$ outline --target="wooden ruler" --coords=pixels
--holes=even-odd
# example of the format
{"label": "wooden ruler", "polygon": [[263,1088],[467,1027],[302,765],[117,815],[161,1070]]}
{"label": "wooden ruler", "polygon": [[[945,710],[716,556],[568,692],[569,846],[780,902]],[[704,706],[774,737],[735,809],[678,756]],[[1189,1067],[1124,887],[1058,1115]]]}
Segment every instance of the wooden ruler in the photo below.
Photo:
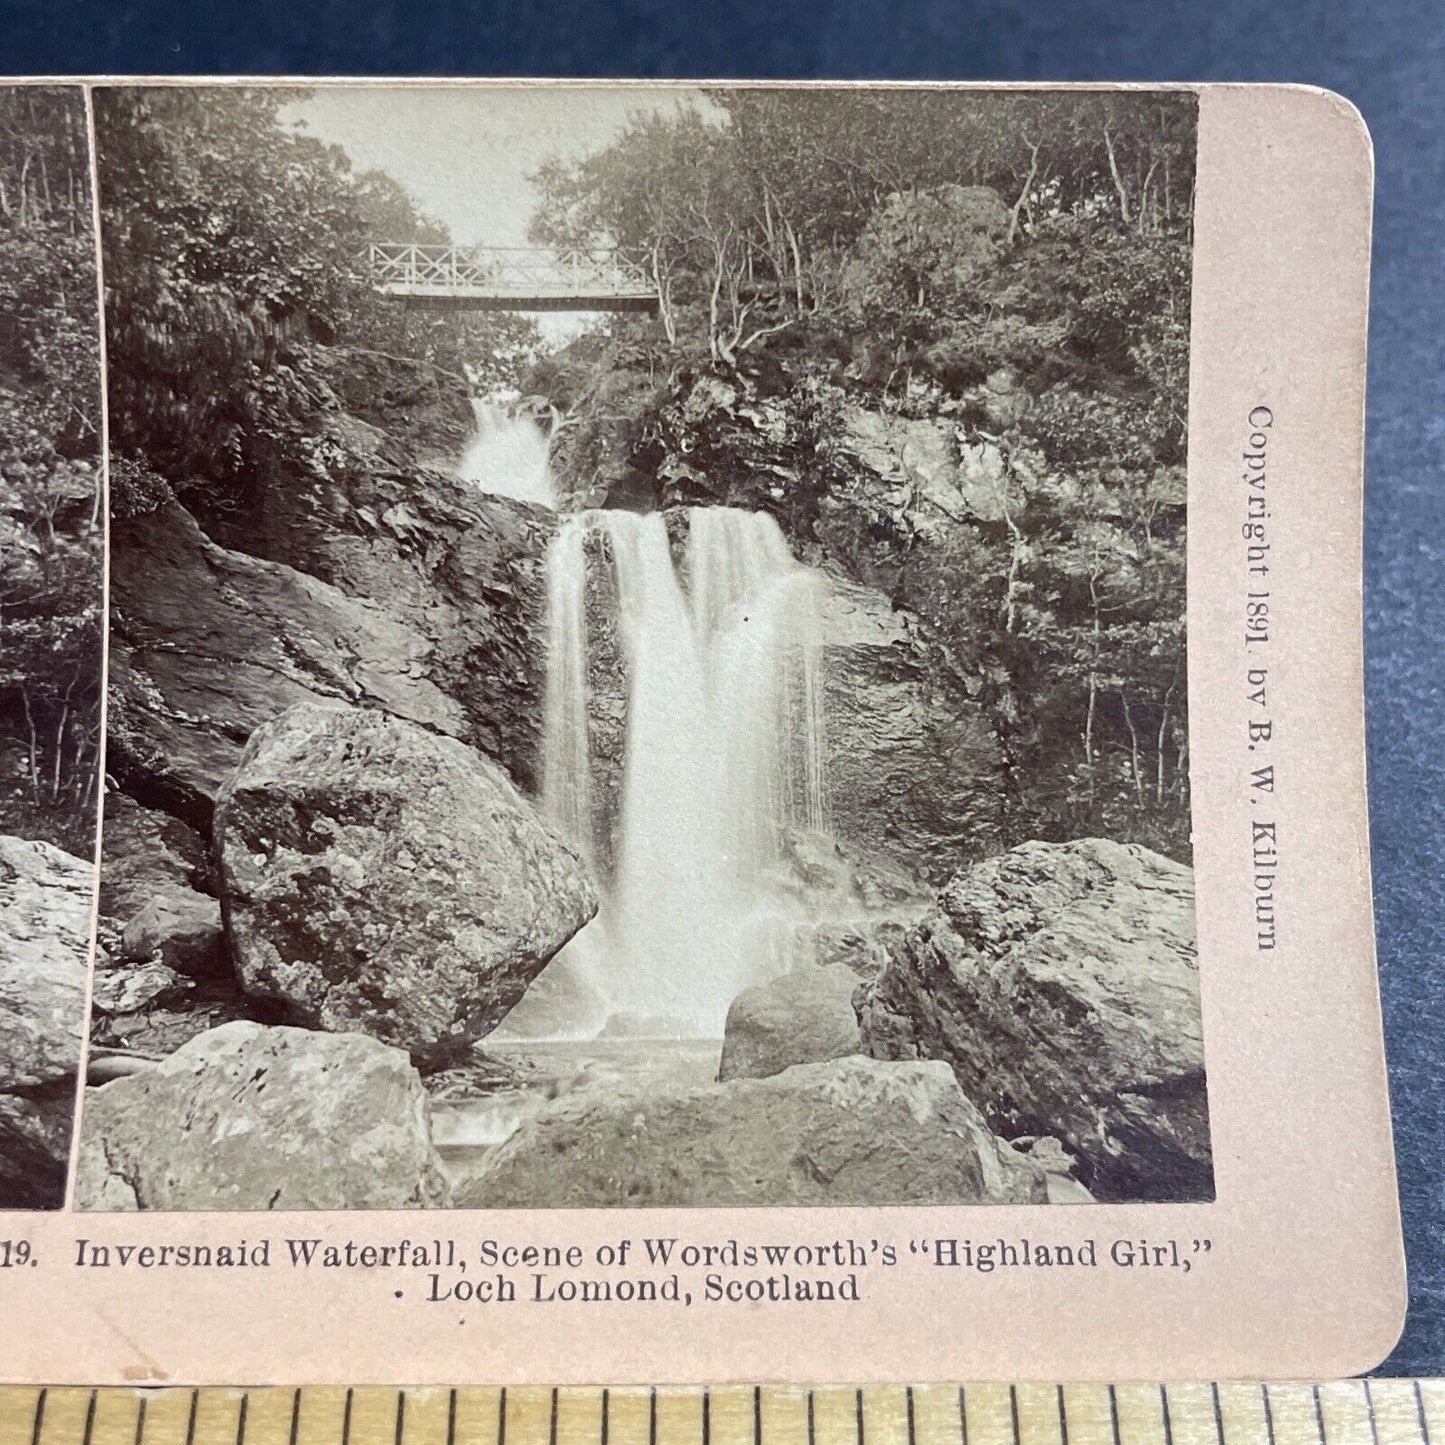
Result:
{"label": "wooden ruler", "polygon": [[1445,1380],[1356,1380],[1324,1384],[1070,1385],[1049,1384],[888,1387],[582,1388],[260,1388],[256,1389],[0,1388],[0,1445],[1445,1445]]}

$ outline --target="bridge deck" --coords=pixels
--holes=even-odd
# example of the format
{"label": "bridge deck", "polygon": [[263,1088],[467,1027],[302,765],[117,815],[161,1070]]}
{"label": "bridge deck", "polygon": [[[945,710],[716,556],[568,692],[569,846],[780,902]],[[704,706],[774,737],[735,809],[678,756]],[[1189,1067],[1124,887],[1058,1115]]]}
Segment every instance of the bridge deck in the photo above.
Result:
{"label": "bridge deck", "polygon": [[372,243],[368,258],[375,289],[415,309],[472,310],[656,312],[656,294],[644,272],[610,252],[569,253],[561,255],[537,248],[492,248]]}

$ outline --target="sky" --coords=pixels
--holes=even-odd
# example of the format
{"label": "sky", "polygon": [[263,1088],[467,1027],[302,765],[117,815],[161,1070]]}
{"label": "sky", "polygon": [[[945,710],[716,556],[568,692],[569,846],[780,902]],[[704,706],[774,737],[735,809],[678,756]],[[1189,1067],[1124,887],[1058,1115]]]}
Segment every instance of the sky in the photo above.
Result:
{"label": "sky", "polygon": [[711,103],[693,87],[550,85],[322,87],[309,99],[286,106],[283,118],[346,150],[358,170],[381,169],[403,184],[422,211],[444,222],[458,244],[522,245],[538,198],[527,177],[550,157],[579,158],[603,147],[621,131],[631,113],[663,111],[690,105],[708,112]]}

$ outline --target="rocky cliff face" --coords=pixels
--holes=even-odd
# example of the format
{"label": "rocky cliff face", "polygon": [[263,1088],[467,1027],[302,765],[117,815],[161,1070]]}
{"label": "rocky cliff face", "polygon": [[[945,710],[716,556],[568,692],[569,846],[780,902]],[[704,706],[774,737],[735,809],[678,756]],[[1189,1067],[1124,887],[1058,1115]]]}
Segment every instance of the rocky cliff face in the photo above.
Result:
{"label": "rocky cliff face", "polygon": [[838,578],[830,591],[823,631],[827,696],[827,746],[831,823],[844,844],[884,850],[918,877],[938,884],[965,858],[981,855],[998,835],[1003,763],[997,739],[979,713],[961,714],[931,674],[917,626],[907,613],[895,610],[878,590]]}
{"label": "rocky cliff face", "polygon": [[906,935],[860,1007],[865,1052],[884,1059],[945,1059],[997,1133],[1006,1136],[1055,1136],[1072,1157],[1083,1182],[1103,1200],[1190,1200],[1213,1197],[1191,870],[1138,846],[1083,839],[1069,844],[1027,843],[957,875],[940,894],[933,910]]}
{"label": "rocky cliff face", "polygon": [[373,707],[469,742],[501,763],[524,788],[535,785],[541,702],[542,559],[554,522],[543,510],[480,494],[436,473],[397,470],[374,456],[374,465],[353,465],[333,484],[313,480],[302,492],[266,492],[264,524],[249,532],[247,551],[217,544],[178,503],[115,524],[112,533],[111,767],[127,792],[203,826],[220,780],[231,770],[253,728],[297,702],[328,698]]}

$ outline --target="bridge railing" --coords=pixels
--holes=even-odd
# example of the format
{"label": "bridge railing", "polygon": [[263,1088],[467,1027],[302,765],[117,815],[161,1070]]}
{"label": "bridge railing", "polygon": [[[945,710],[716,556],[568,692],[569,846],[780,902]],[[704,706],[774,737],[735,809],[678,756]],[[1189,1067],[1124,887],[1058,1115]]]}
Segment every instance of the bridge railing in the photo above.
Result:
{"label": "bridge railing", "polygon": [[492,296],[559,297],[631,297],[651,295],[652,285],[644,269],[609,250],[553,251],[527,247],[479,247],[379,242],[369,245],[368,260],[374,283],[381,289],[401,294],[416,291],[484,292]]}

